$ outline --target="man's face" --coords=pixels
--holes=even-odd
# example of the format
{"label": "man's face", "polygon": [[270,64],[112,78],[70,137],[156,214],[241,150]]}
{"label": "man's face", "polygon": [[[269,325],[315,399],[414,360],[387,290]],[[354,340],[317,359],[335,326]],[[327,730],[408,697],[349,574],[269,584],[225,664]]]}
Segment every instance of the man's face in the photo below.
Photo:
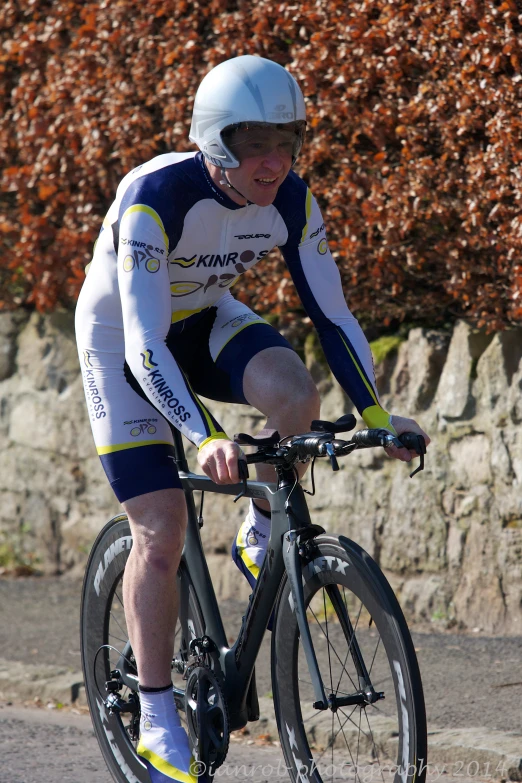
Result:
{"label": "man's face", "polygon": [[296,140],[296,134],[293,130],[261,129],[238,129],[227,142],[231,150],[240,162],[240,167],[233,169],[227,169],[227,177],[232,185],[251,202],[260,206],[267,206],[274,202],[278,189],[290,171]]}

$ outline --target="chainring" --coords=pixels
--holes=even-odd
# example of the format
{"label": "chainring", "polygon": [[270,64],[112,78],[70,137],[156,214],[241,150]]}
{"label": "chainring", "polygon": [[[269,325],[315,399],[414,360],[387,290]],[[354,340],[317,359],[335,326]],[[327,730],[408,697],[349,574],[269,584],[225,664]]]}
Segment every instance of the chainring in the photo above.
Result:
{"label": "chainring", "polygon": [[228,752],[230,733],[228,711],[222,688],[211,669],[202,665],[193,667],[188,676],[185,695],[185,707],[189,738],[198,761],[202,763],[202,769],[208,772],[208,779],[211,780],[217,768],[222,765]]}

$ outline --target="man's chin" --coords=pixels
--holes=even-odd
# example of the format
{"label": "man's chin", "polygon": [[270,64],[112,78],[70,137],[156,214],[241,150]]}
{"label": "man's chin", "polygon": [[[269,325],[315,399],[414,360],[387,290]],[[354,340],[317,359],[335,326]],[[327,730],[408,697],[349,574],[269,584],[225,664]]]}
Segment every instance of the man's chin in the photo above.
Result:
{"label": "man's chin", "polygon": [[277,196],[278,188],[273,191],[264,193],[259,193],[256,188],[257,192],[253,193],[249,196],[249,201],[250,201],[258,206],[262,207],[271,205]]}

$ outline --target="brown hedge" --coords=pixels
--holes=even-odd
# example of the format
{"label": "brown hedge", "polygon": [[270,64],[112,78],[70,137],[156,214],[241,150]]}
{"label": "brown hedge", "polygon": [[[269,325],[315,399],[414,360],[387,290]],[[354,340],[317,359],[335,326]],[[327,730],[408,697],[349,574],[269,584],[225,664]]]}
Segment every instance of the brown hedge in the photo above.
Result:
{"label": "brown hedge", "polygon": [[[86,3],[73,0],[5,0],[0,15],[0,54],[1,88],[0,157],[5,163],[2,179],[0,305],[32,304],[41,310],[74,303],[104,213],[122,176],[132,167],[160,152],[191,149],[187,139],[193,96],[199,80],[210,67],[231,56],[255,52],[288,66],[301,82],[308,102],[310,132],[297,170],[307,178],[324,211],[332,249],[338,261],[352,309],[367,323],[439,323],[458,316],[495,330],[522,321],[522,191],[522,8],[513,0],[482,2],[478,0],[389,1],[303,0],[299,3],[237,0],[175,0],[100,0]],[[234,289],[262,310],[282,313],[300,306],[276,252]]]}

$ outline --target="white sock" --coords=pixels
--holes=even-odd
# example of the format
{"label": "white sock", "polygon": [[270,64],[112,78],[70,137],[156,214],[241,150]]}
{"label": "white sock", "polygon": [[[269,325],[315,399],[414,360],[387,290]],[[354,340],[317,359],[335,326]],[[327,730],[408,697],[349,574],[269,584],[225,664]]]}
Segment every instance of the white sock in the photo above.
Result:
{"label": "white sock", "polygon": [[[176,781],[175,770],[179,770],[188,776],[189,772],[192,754],[186,732],[181,723],[174,700],[172,687],[165,690],[156,692],[146,692],[140,691],[141,715],[140,724],[140,738],[137,750],[138,755],[146,760],[153,769],[149,769],[149,773],[153,782],[167,780],[168,776]],[[161,770],[168,770],[169,774],[165,777]]]}
{"label": "white sock", "polygon": [[263,561],[267,548],[270,535],[271,525],[271,518],[260,511],[251,499],[248,514],[243,527],[244,535],[244,541],[248,555],[255,564],[260,567]]}
{"label": "white sock", "polygon": [[168,687],[167,689],[159,691],[139,691],[141,710],[141,723],[147,720],[159,722],[165,721],[166,725],[176,728],[181,725],[180,720],[174,700],[172,687]]}

